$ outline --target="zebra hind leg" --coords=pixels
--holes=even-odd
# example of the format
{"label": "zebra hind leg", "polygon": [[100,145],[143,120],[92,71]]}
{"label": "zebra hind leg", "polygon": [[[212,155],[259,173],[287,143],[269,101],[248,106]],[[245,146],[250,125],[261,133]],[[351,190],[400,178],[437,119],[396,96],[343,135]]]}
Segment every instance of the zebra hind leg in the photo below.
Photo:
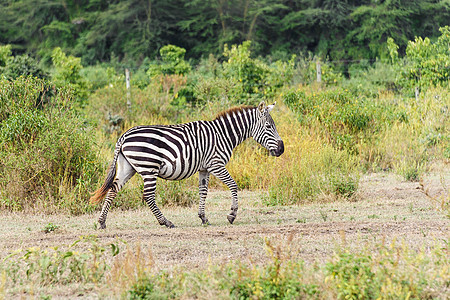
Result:
{"label": "zebra hind leg", "polygon": [[152,212],[158,221],[160,225],[164,225],[169,228],[173,228],[175,227],[173,223],[164,217],[164,216],[156,204],[155,200],[156,180],[156,172],[155,175],[149,175],[143,176],[144,182],[144,191],[143,196],[144,200],[150,208]]}
{"label": "zebra hind leg", "polygon": [[199,171],[199,192],[200,198],[198,215],[199,217],[202,221],[202,225],[210,225],[209,221],[208,220],[205,215],[205,206],[206,198],[208,191],[209,176],[209,172],[205,171]]}
{"label": "zebra hind leg", "polygon": [[122,154],[119,154],[116,167],[117,168],[115,178],[112,186],[107,193],[102,209],[100,216],[98,220],[101,229],[106,229],[106,220],[108,212],[111,206],[112,202],[115,198],[124,185],[136,172],[134,169],[123,156]]}

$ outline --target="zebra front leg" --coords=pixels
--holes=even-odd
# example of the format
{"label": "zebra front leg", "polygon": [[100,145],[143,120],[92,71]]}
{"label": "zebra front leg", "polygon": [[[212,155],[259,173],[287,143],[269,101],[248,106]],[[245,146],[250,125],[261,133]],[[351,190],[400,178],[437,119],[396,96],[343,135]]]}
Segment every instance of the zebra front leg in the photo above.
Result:
{"label": "zebra front leg", "polygon": [[222,167],[211,171],[211,173],[215,176],[225,184],[227,185],[231,192],[232,198],[232,202],[230,214],[227,215],[227,218],[231,225],[234,221],[237,215],[238,205],[238,201],[237,192],[238,188],[236,183],[225,168],[226,167]]}
{"label": "zebra front leg", "polygon": [[175,227],[173,223],[164,217],[162,213],[156,204],[155,200],[156,180],[157,180],[156,175],[152,175],[154,176],[148,176],[144,177],[144,188],[143,197],[145,202],[147,203],[151,210],[154,215],[158,221],[160,225],[164,225],[169,228],[173,228]]}
{"label": "zebra front leg", "polygon": [[199,192],[200,198],[198,215],[199,217],[202,221],[202,225],[208,225],[210,224],[208,220],[205,215],[205,205],[206,197],[208,192],[209,174],[210,173],[205,170],[203,171],[199,171]]}

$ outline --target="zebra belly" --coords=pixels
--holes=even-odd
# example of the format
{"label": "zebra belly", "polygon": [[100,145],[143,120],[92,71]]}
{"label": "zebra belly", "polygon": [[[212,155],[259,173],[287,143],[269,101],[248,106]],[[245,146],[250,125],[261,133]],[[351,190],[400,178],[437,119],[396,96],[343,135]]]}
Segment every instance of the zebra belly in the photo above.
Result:
{"label": "zebra belly", "polygon": [[189,177],[196,173],[199,169],[194,164],[190,165],[185,163],[184,167],[179,158],[174,161],[164,161],[162,162],[159,170],[158,177],[169,180],[181,180]]}

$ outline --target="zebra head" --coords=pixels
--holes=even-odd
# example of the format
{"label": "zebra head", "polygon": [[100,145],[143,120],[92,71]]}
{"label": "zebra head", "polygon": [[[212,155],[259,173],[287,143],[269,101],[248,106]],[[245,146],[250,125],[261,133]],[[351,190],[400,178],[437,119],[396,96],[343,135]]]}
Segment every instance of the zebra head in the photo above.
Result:
{"label": "zebra head", "polygon": [[256,122],[254,128],[253,126],[252,135],[253,139],[256,141],[269,151],[270,155],[278,157],[284,152],[284,144],[281,138],[278,133],[274,122],[270,114],[270,112],[273,108],[276,103],[266,106],[263,100],[257,107],[256,118]]}

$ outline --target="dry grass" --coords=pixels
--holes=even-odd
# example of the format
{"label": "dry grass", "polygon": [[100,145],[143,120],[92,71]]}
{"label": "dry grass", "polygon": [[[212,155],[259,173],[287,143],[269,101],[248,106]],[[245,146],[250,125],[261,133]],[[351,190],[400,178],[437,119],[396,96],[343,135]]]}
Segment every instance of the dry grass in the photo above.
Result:
{"label": "dry grass", "polygon": [[[9,296],[50,294],[55,298],[64,298],[77,296],[90,297],[118,295],[129,288],[144,274],[166,274],[177,276],[188,270],[199,270],[189,276],[200,276],[202,270],[239,261],[244,265],[264,266],[272,262],[267,253],[267,239],[282,247],[289,244],[289,260],[305,261],[307,269],[322,265],[324,261],[328,261],[336,250],[343,247],[354,253],[375,250],[380,243],[390,243],[395,240],[403,241],[411,251],[423,251],[420,249],[433,249],[437,244],[448,243],[448,232],[449,220],[436,204],[421,191],[419,183],[405,182],[391,174],[373,174],[363,178],[357,201],[344,201],[316,203],[300,206],[282,206],[268,207],[262,204],[265,194],[260,192],[240,192],[240,208],[235,224],[230,226],[225,217],[231,204],[229,191],[212,191],[207,200],[207,215],[212,225],[204,228],[197,216],[197,208],[162,208],[165,215],[179,227],[169,230],[159,226],[148,208],[129,211],[112,210],[109,216],[106,231],[95,230],[97,215],[68,216],[64,215],[32,215],[20,213],[3,213],[0,223],[3,229],[0,233],[2,258],[14,250],[35,247],[46,250],[56,246],[64,249],[83,236],[94,234],[98,236],[98,243],[106,249],[104,258],[111,268],[105,276],[116,284],[114,290],[106,282],[80,284],[75,282],[64,286],[56,284],[42,287],[34,284],[12,287],[7,278],[0,288]],[[429,194],[439,197],[446,194],[441,182],[450,180],[447,172],[428,176],[422,181]],[[113,258],[109,253],[109,244],[117,244],[120,249],[119,255]],[[44,229],[50,222],[59,227],[49,233],[44,233]],[[79,252],[89,251],[80,244]],[[202,289],[203,298],[207,298],[208,293]],[[200,285],[207,284],[197,278]]]}

